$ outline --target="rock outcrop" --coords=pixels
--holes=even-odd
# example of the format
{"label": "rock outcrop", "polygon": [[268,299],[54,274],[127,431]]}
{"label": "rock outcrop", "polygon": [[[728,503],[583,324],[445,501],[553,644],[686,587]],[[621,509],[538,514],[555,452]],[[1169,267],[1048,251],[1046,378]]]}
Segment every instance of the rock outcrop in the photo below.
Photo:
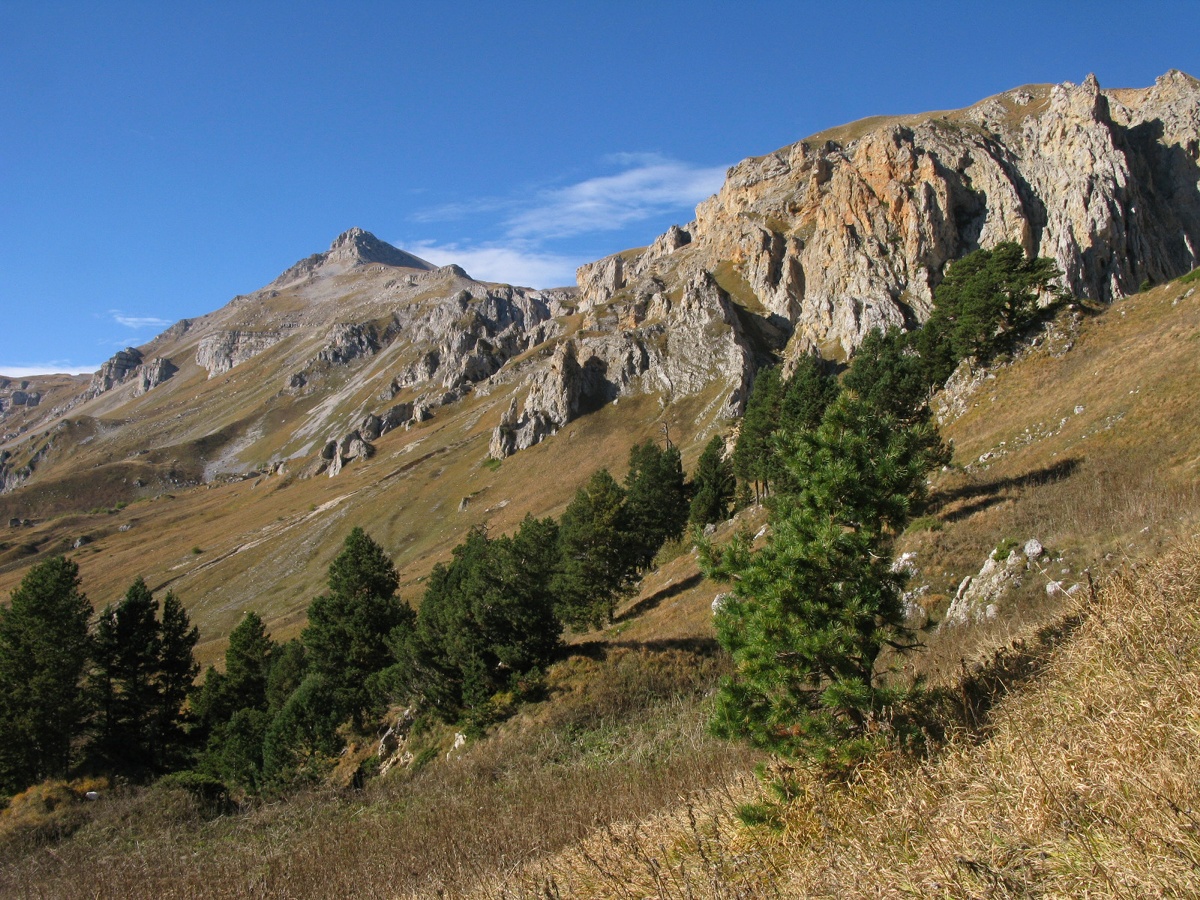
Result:
{"label": "rock outcrop", "polygon": [[519,414],[515,398],[493,433],[489,454],[499,459],[532,445],[554,433],[585,410],[633,393],[658,393],[671,400],[694,396],[721,384],[718,416],[731,417],[741,413],[756,366],[755,352],[744,333],[734,305],[709,273],[701,271],[685,284],[678,299],[674,300],[655,282],[649,295],[634,295],[591,310],[590,329],[558,344],[546,366],[533,370],[523,384],[526,395]]}
{"label": "rock outcrop", "polygon": [[540,442],[577,416],[587,389],[583,367],[578,363],[576,346],[573,341],[567,340],[557,346],[548,366],[538,371],[531,380],[521,415],[517,414],[517,400],[513,400],[493,434],[489,449],[492,458],[502,458]]}
{"label": "rock outcrop", "polygon": [[391,396],[403,388],[417,386],[428,389],[436,384],[441,391],[431,391],[431,399],[437,403],[447,402],[460,396],[473,385],[492,377],[509,361],[561,332],[561,325],[552,318],[550,292],[537,292],[504,286],[482,290],[465,288],[431,308],[397,313],[391,331],[403,335],[410,344],[424,348],[417,360],[392,381]]}
{"label": "rock outcrop", "polygon": [[168,359],[161,357],[157,357],[138,367],[137,373],[138,381],[137,394],[141,395],[146,393],[171,378],[179,369]]}
{"label": "rock outcrop", "polygon": [[1090,75],[1083,83],[1013,90],[955,114],[909,117],[844,126],[732,168],[721,191],[698,207],[687,245],[666,237],[644,252],[617,256],[580,268],[578,282],[585,306],[599,306],[623,292],[637,293],[655,278],[668,285],[703,269],[715,273],[730,264],[744,281],[749,297],[793,327],[791,355],[816,348],[827,356],[847,356],[872,328],[915,325],[927,317],[946,263],[976,248],[1017,240],[1031,253],[1051,257],[1064,273],[1063,284],[1074,295],[1104,302],[1135,292],[1144,281],[1158,282],[1183,274],[1195,265],[1200,244],[1200,168],[1200,81],[1172,71],[1147,90],[1104,92]]}
{"label": "rock outcrop", "polygon": [[196,363],[207,370],[210,378],[227,372],[236,366],[249,360],[278,343],[285,336],[280,332],[271,331],[253,332],[235,330],[231,331],[220,331],[205,337],[199,343],[196,354]]}
{"label": "rock outcrop", "polygon": [[36,391],[15,390],[10,395],[9,400],[13,406],[23,406],[27,408],[33,408],[39,406],[41,399],[41,394]]}
{"label": "rock outcrop", "polygon": [[331,328],[325,347],[318,353],[318,361],[336,365],[345,365],[355,359],[375,354],[380,348],[379,336],[375,327],[370,323],[338,323]]}
{"label": "rock outcrop", "polygon": [[135,376],[144,359],[141,352],[135,348],[130,347],[120,351],[102,365],[98,371],[93,375],[91,383],[84,393],[83,399],[93,399],[125,383]]}
{"label": "rock outcrop", "polygon": [[179,369],[169,360],[163,357],[155,357],[147,362],[140,350],[131,347],[120,351],[102,365],[92,377],[91,382],[80,399],[85,400],[92,399],[130,382],[135,383],[134,396],[140,396],[172,377]]}

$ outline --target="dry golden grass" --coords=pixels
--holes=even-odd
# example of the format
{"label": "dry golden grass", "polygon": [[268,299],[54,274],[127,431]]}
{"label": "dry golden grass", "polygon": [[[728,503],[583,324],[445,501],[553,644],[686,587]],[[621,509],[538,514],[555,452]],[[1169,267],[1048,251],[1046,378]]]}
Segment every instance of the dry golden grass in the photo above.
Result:
{"label": "dry golden grass", "polygon": [[[673,813],[618,829],[601,829],[581,844],[500,885],[481,886],[478,896],[719,898],[763,896],[802,897],[1200,897],[1200,627],[1200,541],[1193,538],[1150,565],[1129,568],[1114,576],[1094,600],[1084,599],[1065,616],[1076,627],[1028,685],[1003,699],[979,728],[961,733],[926,763],[885,758],[860,771],[852,784],[828,784],[803,771],[791,772],[797,796],[782,813],[782,830],[746,829],[734,825],[733,811],[746,794],[744,783],[700,796]],[[1047,648],[1031,642],[1024,651],[1035,658]]]}
{"label": "dry golden grass", "polygon": [[552,699],[521,712],[490,737],[446,758],[451,731],[435,731],[422,738],[435,759],[412,774],[401,771],[368,783],[364,791],[315,790],[225,816],[176,789],[121,790],[86,808],[90,814],[68,841],[0,842],[0,897],[205,897],[464,896],[474,885],[506,884],[512,874],[583,838],[594,829],[651,817],[694,790],[715,789],[747,774],[757,755],[707,735],[708,697],[723,666],[719,658],[686,648],[590,645],[582,646],[547,675]]}

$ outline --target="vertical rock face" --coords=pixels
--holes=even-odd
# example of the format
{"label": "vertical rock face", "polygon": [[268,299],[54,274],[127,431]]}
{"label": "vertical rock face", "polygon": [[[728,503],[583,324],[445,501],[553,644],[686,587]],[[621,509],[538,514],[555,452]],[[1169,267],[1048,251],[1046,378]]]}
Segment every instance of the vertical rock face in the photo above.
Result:
{"label": "vertical rock face", "polygon": [[135,375],[143,360],[141,352],[131,347],[120,351],[102,365],[98,371],[93,375],[91,383],[84,394],[84,399],[91,399],[107,392],[124,383]]}
{"label": "vertical rock face", "polygon": [[446,300],[414,313],[405,311],[396,314],[390,334],[401,335],[413,345],[428,348],[394,381],[394,389],[437,382],[443,390],[443,396],[459,396],[472,385],[490,378],[509,360],[544,342],[562,330],[552,316],[551,305],[559,299],[550,292],[538,292],[503,286],[484,289],[477,285],[470,289],[464,288]]}
{"label": "vertical rock face", "polygon": [[197,347],[196,360],[197,364],[206,369],[210,378],[224,373],[275,345],[284,337],[282,333],[269,331],[255,332],[234,330],[217,332],[202,339]]}
{"label": "vertical rock face", "polygon": [[527,392],[519,414],[515,398],[494,431],[489,452],[494,458],[502,458],[541,441],[589,409],[631,393],[655,392],[670,400],[698,395],[716,386],[719,402],[718,417],[740,415],[755,368],[755,354],[746,337],[732,303],[710,274],[701,270],[685,285],[677,301],[661,291],[631,299],[616,310],[597,311],[596,329],[559,343],[546,366],[536,369],[524,382]]}
{"label": "vertical rock face", "polygon": [[357,324],[339,323],[331,327],[326,346],[317,354],[320,361],[338,365],[344,365],[357,358],[372,355],[378,351],[380,346],[376,329],[368,323]]}
{"label": "vertical rock face", "polygon": [[1052,257],[1064,273],[1064,286],[1077,295],[1105,302],[1136,291],[1144,280],[1156,282],[1180,275],[1195,266],[1200,245],[1200,168],[1200,82],[1172,71],[1147,90],[1103,92],[1092,76],[1082,83],[1014,90],[959,112],[846,126],[734,167],[719,193],[699,206],[688,245],[676,246],[670,259],[656,249],[601,261],[578,270],[581,295],[591,307],[608,302],[619,292],[638,293],[655,277],[665,282],[731,264],[760,304],[794,328],[792,354],[817,348],[827,355],[847,355],[872,328],[917,324],[927,317],[946,263],[972,250],[1014,239],[1034,254]]}
{"label": "vertical rock face", "polygon": [[138,381],[137,394],[141,395],[146,393],[172,377],[179,370],[169,359],[158,357],[138,367],[137,373]]}
{"label": "vertical rock face", "polygon": [[517,415],[517,402],[515,398],[493,434],[489,451],[492,458],[502,458],[540,442],[576,417],[580,411],[581,401],[588,389],[583,370],[578,361],[575,342],[568,340],[558,345],[548,365],[531,378],[521,415]]}
{"label": "vertical rock face", "polygon": [[613,255],[577,268],[576,276],[580,294],[580,307],[586,309],[606,301],[615,293],[625,287],[624,260],[621,255]]}

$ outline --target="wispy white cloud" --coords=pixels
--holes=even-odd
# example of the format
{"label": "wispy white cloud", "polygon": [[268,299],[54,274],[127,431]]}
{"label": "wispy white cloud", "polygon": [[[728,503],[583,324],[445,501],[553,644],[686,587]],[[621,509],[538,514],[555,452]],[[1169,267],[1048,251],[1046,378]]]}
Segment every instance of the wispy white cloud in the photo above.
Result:
{"label": "wispy white cloud", "polygon": [[52,361],[44,364],[22,365],[7,365],[0,362],[0,376],[16,379],[26,378],[40,375],[63,374],[77,375],[82,374],[91,374],[99,369],[99,365],[82,365]]}
{"label": "wispy white cloud", "polygon": [[628,167],[618,173],[590,178],[564,187],[548,190],[535,195],[532,203],[507,219],[505,225],[511,237],[537,240],[619,229],[629,224],[679,209],[693,207],[720,188],[726,173],[725,167],[703,167],[651,154],[623,154],[613,160]]}
{"label": "wispy white cloud", "polygon": [[521,206],[521,201],[513,198],[491,197],[479,197],[463,202],[453,202],[425,208],[413,212],[410,217],[413,221],[422,222],[450,221],[464,219],[482,214],[500,212],[516,209]]}
{"label": "wispy white cloud", "polygon": [[113,309],[108,311],[115,322],[131,329],[140,329],[153,327],[158,328],[165,328],[173,323],[169,320],[148,316],[134,316],[126,315],[122,311]]}
{"label": "wispy white cloud", "polygon": [[442,244],[424,241],[407,245],[409,251],[437,265],[458,264],[476,279],[540,288],[575,284],[575,269],[588,259],[542,251],[523,243],[473,245],[456,243]]}
{"label": "wispy white cloud", "polygon": [[511,238],[537,241],[619,229],[635,222],[673,212],[690,213],[691,208],[718,190],[726,175],[726,166],[704,167],[652,153],[617,153],[604,158],[605,167],[620,170],[563,185],[536,190],[524,196],[484,197],[432,207],[413,213],[412,220],[422,222],[466,219],[499,213],[501,230]]}
{"label": "wispy white cloud", "polygon": [[677,214],[689,219],[692,208],[720,188],[726,174],[726,167],[703,167],[651,153],[621,153],[604,158],[604,167],[618,171],[536,191],[521,197],[484,197],[465,202],[429,208],[412,216],[418,222],[488,218],[497,223],[498,240],[445,242],[428,240],[397,244],[437,265],[457,263],[478,279],[543,288],[574,284],[576,268],[595,257],[547,250],[556,240],[616,230],[641,221]]}

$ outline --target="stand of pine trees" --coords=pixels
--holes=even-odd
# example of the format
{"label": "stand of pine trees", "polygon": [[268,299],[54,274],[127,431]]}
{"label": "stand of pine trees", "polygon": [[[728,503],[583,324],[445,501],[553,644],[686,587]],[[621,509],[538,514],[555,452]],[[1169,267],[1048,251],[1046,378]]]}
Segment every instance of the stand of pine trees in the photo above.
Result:
{"label": "stand of pine trees", "polygon": [[778,369],[763,370],[754,385],[731,460],[719,435],[704,448],[692,483],[685,480],[678,449],[649,443],[634,446],[623,485],[601,469],[576,493],[560,520],[527,518],[514,535],[494,537],[477,527],[431,575],[418,612],[397,596],[399,577],[388,555],[360,528],[353,529],[329,569],[328,590],[313,600],[302,638],[278,645],[253,611],[231,633],[223,672],[211,667],[197,688],[193,651],[198,636],[178,599],[168,592],[161,605],[141,579],[94,619],[74,562],[58,557],[32,567],[0,614],[0,796],[45,780],[87,770],[142,780],[185,767],[247,793],[321,777],[342,746],[345,730],[362,731],[390,702],[404,702],[448,720],[483,726],[494,719],[497,697],[524,695],[560,650],[563,628],[598,627],[612,620],[617,603],[666,541],[680,538],[685,527],[723,521],[735,501],[737,479],[769,502],[771,537],[758,553],[739,540],[722,552],[703,547],[708,574],[735,579],[734,593],[716,617],[717,635],[736,665],[717,698],[716,730],[782,754],[844,763],[870,743],[869,724],[896,695],[879,687],[876,664],[883,647],[908,648],[901,612],[899,577],[890,571],[891,541],[923,503],[926,473],[949,457],[929,419],[928,399],[966,355],[987,361],[1012,350],[1026,328],[1053,309],[1055,268],[1048,260],[1027,260],[1017,245],[1001,245],[954,262],[935,294],[934,314],[920,331],[869,334],[840,381],[822,360],[803,356],[785,379]]}
{"label": "stand of pine trees", "polygon": [[192,652],[199,636],[178,599],[168,592],[159,615],[159,603],[139,577],[118,604],[104,608],[91,629],[92,609],[82,590],[76,563],[58,556],[32,567],[13,594],[8,608],[0,610],[0,793],[16,793],[47,778],[63,777],[79,769],[143,780],[179,767],[189,755],[189,733],[185,702],[197,672]]}

